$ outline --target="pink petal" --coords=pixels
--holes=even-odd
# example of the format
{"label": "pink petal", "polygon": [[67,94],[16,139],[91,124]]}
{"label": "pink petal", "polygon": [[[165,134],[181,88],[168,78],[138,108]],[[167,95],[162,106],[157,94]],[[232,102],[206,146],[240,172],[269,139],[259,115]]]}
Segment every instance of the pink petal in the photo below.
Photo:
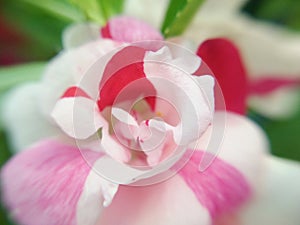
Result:
{"label": "pink petal", "polygon": [[229,41],[225,39],[212,39],[205,42],[199,46],[197,53],[208,65],[215,75],[224,95],[227,110],[228,110],[242,114],[246,113],[247,82],[247,77],[246,73],[241,57],[237,48]]}
{"label": "pink petal", "polygon": [[204,153],[200,151],[195,151],[193,155],[189,161],[179,173],[194,193],[201,204],[207,208],[213,218],[224,213],[232,212],[248,200],[251,195],[251,189],[245,177],[235,168],[221,159],[216,158],[212,164],[203,172],[199,172],[199,164]]}
{"label": "pink petal", "polygon": [[143,22],[132,18],[124,16],[120,17],[117,17],[112,19],[108,22],[106,26],[101,29],[102,37],[106,38],[110,38],[116,41],[125,42],[130,42],[128,43],[134,42],[152,40],[163,40],[163,38],[161,34],[152,27],[146,23]]}
{"label": "pink petal", "polygon": [[[2,192],[4,201],[7,207],[11,210],[13,218],[20,224],[27,225],[76,225],[76,208],[87,177],[91,169],[83,157],[78,149],[71,146],[67,146],[54,141],[45,141],[17,155],[4,166],[1,172]],[[85,155],[92,164],[100,155],[85,150]]]}
{"label": "pink petal", "polygon": [[250,94],[254,94],[263,96],[269,93],[277,90],[284,87],[295,87],[300,86],[300,79],[298,78],[285,78],[283,75],[282,78],[275,78],[277,77],[269,78],[265,78],[255,79],[250,83],[250,87],[249,90]]}
{"label": "pink petal", "polygon": [[97,225],[155,225],[181,225],[185,224],[190,225],[211,225],[211,220],[207,210],[198,202],[193,193],[186,185],[184,181],[178,176],[174,176],[174,177],[161,183],[149,186],[131,187],[133,186],[120,186],[119,190],[110,206],[102,211],[102,216]]}

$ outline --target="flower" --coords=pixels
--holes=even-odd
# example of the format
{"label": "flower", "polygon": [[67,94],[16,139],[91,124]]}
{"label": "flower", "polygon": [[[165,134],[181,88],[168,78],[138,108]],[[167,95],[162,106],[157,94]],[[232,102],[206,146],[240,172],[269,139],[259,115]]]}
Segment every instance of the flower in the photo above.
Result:
{"label": "flower", "polygon": [[[112,224],[204,224],[253,224],[253,218],[257,218],[256,224],[295,224],[299,221],[298,212],[299,191],[290,182],[300,175],[299,165],[270,157],[267,152],[268,144],[263,132],[253,123],[243,116],[234,113],[244,114],[245,108],[245,95],[239,85],[246,85],[245,72],[237,50],[228,40],[218,39],[207,41],[199,47],[197,54],[208,60],[219,83],[215,86],[209,70],[197,55],[178,49],[174,45],[161,42],[159,33],[140,22],[126,17],[113,19],[102,30],[102,36],[110,39],[94,40],[94,31],[80,39],[77,34],[94,29],[92,25],[81,25],[70,28],[65,35],[65,45],[69,47],[47,66],[43,79],[39,82],[25,85],[7,97],[5,115],[7,127],[17,140],[16,145],[21,151],[2,168],[1,176],[3,197],[15,220],[22,224],[58,224],[77,225]],[[214,153],[205,151],[219,142],[211,141],[215,131],[222,131],[224,118],[226,122],[223,141],[216,159]],[[229,113],[220,108],[217,85],[221,86]],[[161,143],[162,148],[154,148],[158,154],[148,154],[147,140],[152,148],[154,143]],[[292,210],[288,207],[268,207],[273,202],[295,204]],[[177,166],[177,159],[183,156],[190,156],[186,164]],[[169,100],[175,107],[180,117],[174,117],[174,109],[163,100]],[[135,40],[152,39],[156,42],[128,43]],[[232,82],[229,76],[239,73],[239,82]],[[286,191],[286,199],[278,199],[282,190]],[[279,177],[275,174],[283,168],[287,171]],[[143,101],[133,104],[137,96]],[[134,106],[133,111],[127,110],[127,105]],[[265,207],[269,210],[263,213],[261,207]],[[136,146],[139,153],[132,153]],[[178,175],[170,176],[179,169]],[[154,182],[161,181],[161,174],[165,175],[162,182]],[[116,38],[113,29],[118,30]],[[24,151],[26,145],[32,145]],[[213,146],[214,151],[219,146]]]}
{"label": "flower", "polygon": [[[282,119],[291,117],[298,109],[298,93],[300,81],[300,66],[298,62],[300,55],[300,37],[299,33],[291,31],[276,25],[254,19],[244,13],[240,12],[242,7],[248,0],[225,0],[221,2],[217,0],[206,0],[201,7],[198,13],[190,26],[183,35],[187,39],[193,40],[194,43],[199,44],[210,38],[217,38],[222,37],[231,40],[239,49],[245,64],[246,71],[250,79],[248,88],[249,92],[248,104],[260,113],[269,117]],[[151,1],[151,4],[144,4],[144,2],[133,0],[128,0],[125,5],[125,14],[142,18],[156,27],[160,25],[167,6],[167,1]],[[199,45],[190,44],[186,45],[194,50]],[[151,11],[148,7],[152,7]]]}

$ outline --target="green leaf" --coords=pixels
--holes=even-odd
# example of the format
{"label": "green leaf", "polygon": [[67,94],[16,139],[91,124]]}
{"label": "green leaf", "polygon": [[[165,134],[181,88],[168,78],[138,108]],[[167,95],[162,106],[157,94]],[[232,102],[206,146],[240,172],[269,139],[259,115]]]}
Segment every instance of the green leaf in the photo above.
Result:
{"label": "green leaf", "polygon": [[[43,71],[45,67],[45,63],[39,62],[37,63],[33,63],[16,66],[10,67],[4,67],[0,68],[0,112],[2,112],[2,107],[3,97],[9,89],[17,85],[27,81],[32,81],[37,80],[40,78]],[[1,129],[3,125],[2,126],[1,118],[0,120],[0,129]]]}
{"label": "green leaf", "polygon": [[[1,9],[1,14],[6,22],[7,25],[20,36],[20,43],[16,43],[12,48],[13,53],[17,53],[21,60],[32,61],[42,61],[47,60],[56,54],[61,48],[61,34],[64,28],[70,24],[70,21],[64,20],[46,11],[27,3],[25,0],[4,0]],[[0,47],[1,49],[1,42]]]}
{"label": "green leaf", "polygon": [[170,0],[170,2],[168,8],[161,30],[165,37],[168,37],[177,36],[183,33],[190,23],[201,5],[204,1],[205,0]]}
{"label": "green leaf", "polygon": [[83,11],[88,19],[98,23],[102,25],[104,25],[111,16],[121,13],[123,8],[124,0],[69,0],[71,3],[75,5]]}
{"label": "green leaf", "polygon": [[93,21],[98,23],[102,25],[105,24],[106,21],[104,15],[103,15],[101,7],[99,3],[101,1],[93,0],[69,0],[69,2],[76,6],[85,14],[86,18]]}
{"label": "green leaf", "polygon": [[0,81],[1,79],[0,86],[0,94],[3,93],[18,84],[22,83],[26,81],[31,81],[38,80],[41,76],[42,73],[45,67],[46,63],[42,62],[34,62],[36,63],[32,63],[15,66],[4,67],[0,68]]}
{"label": "green leaf", "polygon": [[46,11],[65,20],[73,22],[83,21],[84,20],[84,16],[81,11],[78,10],[78,9],[68,2],[64,0],[42,0],[44,1],[36,0],[20,0]]}
{"label": "green leaf", "polygon": [[122,13],[124,4],[124,0],[98,0],[100,5],[101,5],[102,11],[104,16],[107,22],[112,16]]}

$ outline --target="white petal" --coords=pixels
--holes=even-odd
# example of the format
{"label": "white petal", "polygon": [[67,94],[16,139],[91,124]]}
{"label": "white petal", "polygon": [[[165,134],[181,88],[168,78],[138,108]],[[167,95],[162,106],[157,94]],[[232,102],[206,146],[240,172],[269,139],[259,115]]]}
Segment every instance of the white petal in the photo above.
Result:
{"label": "white petal", "polygon": [[266,157],[266,174],[265,181],[262,185],[257,196],[244,211],[243,218],[243,225],[264,225],[268,224],[277,225],[291,225],[300,224],[300,193],[299,189],[300,185],[300,163],[273,157]]}
{"label": "white petal", "polygon": [[13,147],[13,150],[20,151],[24,149],[35,142],[41,139],[56,136],[60,134],[59,129],[46,118],[42,114],[39,109],[38,102],[38,97],[43,90],[38,83],[29,83],[17,87],[11,91],[4,97],[3,106],[2,118],[3,122],[9,133],[10,140]]}
{"label": "white petal", "polygon": [[116,160],[119,162],[128,162],[130,159],[131,155],[129,151],[125,148],[127,146],[122,146],[118,141],[113,138],[112,137],[108,132],[108,127],[106,124],[105,126],[102,130],[102,134],[101,145],[105,152],[115,160]]}
{"label": "white petal", "polygon": [[107,207],[111,202],[118,189],[118,185],[108,181],[103,178],[93,170],[91,170],[87,178],[77,205],[77,211],[76,216],[78,225],[95,225],[99,218],[104,207]]}
{"label": "white petal", "polygon": [[80,23],[76,24],[69,25],[65,30],[64,29],[62,43],[63,41],[63,47],[66,49],[74,48],[89,42],[96,40],[100,38],[100,28],[101,27],[96,24],[88,23]]}
{"label": "white petal", "polygon": [[214,92],[214,88],[215,82],[213,77],[208,75],[203,75],[205,76],[195,76],[193,77],[196,81],[199,86],[206,97],[207,101],[210,106],[211,111],[214,111],[215,106]]}
{"label": "white petal", "polygon": [[55,106],[54,110],[52,112],[52,116],[56,122],[66,134],[67,134],[71,137],[78,139],[85,139],[89,137],[97,132],[99,128],[104,126],[106,122],[104,118],[102,118],[95,102],[87,98],[81,97],[77,97],[75,98],[64,98],[59,100]]}
{"label": "white petal", "polygon": [[[155,88],[157,93],[156,96],[164,100],[174,106],[181,121],[177,126],[175,138],[177,144],[184,145],[196,140],[205,130],[211,121],[212,117],[212,110],[209,104],[206,100],[199,86],[191,74],[189,74],[179,68],[186,67],[180,64],[180,66],[173,64],[172,60],[163,62],[155,61],[156,58],[160,59],[160,55],[158,55],[164,51],[159,52],[148,52],[145,57],[144,70],[147,78]],[[200,64],[200,58],[198,61],[197,68]]]}
{"label": "white petal", "polygon": [[[123,184],[131,184],[136,182],[147,178],[151,178],[157,175],[167,171],[180,159],[185,152],[186,149],[178,148],[174,154],[170,157],[162,162],[158,165],[150,169],[140,168],[142,170],[131,167],[113,159],[109,157],[103,157],[96,161],[93,167],[102,176],[106,179],[114,183]],[[155,183],[159,181],[154,181]]]}
{"label": "white petal", "polygon": [[[262,130],[250,120],[240,115],[228,112],[217,111],[215,114],[213,124],[200,139],[197,144],[196,149],[200,149],[205,150],[227,162],[241,172],[252,187],[256,189],[263,177],[264,157],[267,153],[269,149],[268,141]],[[205,168],[211,164],[213,158],[209,157],[207,158],[203,158],[200,164],[200,168]]]}
{"label": "white petal", "polygon": [[113,107],[112,110],[112,115],[118,119],[120,121],[126,124],[134,126],[138,126],[137,122],[136,121],[129,113],[124,110],[120,108]]}

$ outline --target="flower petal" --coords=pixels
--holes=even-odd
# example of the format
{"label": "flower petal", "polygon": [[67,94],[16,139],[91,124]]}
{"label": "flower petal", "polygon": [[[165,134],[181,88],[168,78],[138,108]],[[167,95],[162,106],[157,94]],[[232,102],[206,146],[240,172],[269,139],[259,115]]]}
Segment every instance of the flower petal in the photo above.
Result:
{"label": "flower petal", "polygon": [[226,105],[227,110],[228,110],[242,114],[246,113],[247,82],[246,73],[239,53],[237,48],[229,41],[225,39],[213,39],[205,42],[199,46],[197,53],[208,65],[213,72],[222,90],[224,97]]}
{"label": "flower petal", "polygon": [[[205,165],[208,167],[215,157],[218,157],[234,167],[241,172],[251,186],[252,189],[256,189],[263,178],[264,170],[264,158],[267,153],[268,155],[269,146],[268,141],[263,131],[254,123],[245,117],[233,113],[218,111],[215,114],[214,121],[203,136],[197,141],[196,149],[204,149],[209,153],[208,157],[204,154],[200,168],[206,168]],[[217,137],[219,142],[217,144],[214,137]],[[210,154],[212,154],[213,158],[210,158]]]}
{"label": "flower petal", "polygon": [[[144,95],[145,97],[150,96],[155,96],[155,90],[149,81],[145,78],[143,62],[144,57],[145,53],[145,49],[139,47],[133,46],[127,46],[122,49],[115,54],[113,56],[109,62],[108,62],[103,74],[103,77],[99,86],[100,93],[100,97],[98,103],[100,110],[104,110],[103,109],[108,106],[112,106],[115,102],[115,105],[121,101],[128,101],[132,100],[135,101]],[[153,109],[155,102],[151,101],[147,101]]]}
{"label": "flower petal", "polygon": [[204,153],[201,151],[195,151],[193,155],[186,165],[179,171],[179,173],[194,193],[201,204],[207,208],[213,219],[220,215],[231,212],[235,210],[246,202],[251,197],[251,189],[245,177],[234,167],[220,159],[216,158],[206,170],[201,172],[199,169],[199,164]]}
{"label": "flower petal", "polygon": [[76,139],[85,139],[96,133],[100,127],[103,127],[107,123],[98,110],[98,106],[95,102],[88,98],[82,97],[66,97],[68,98],[63,98],[58,101],[55,106],[54,110],[52,112],[52,116],[56,122],[66,134]]}
{"label": "flower petal", "polygon": [[62,40],[64,49],[69,49],[80,46],[86,43],[96,40],[100,38],[100,28],[97,24],[89,23],[76,23],[78,24],[73,24],[67,27],[64,31]]}
{"label": "flower petal", "polygon": [[29,83],[17,87],[9,92],[4,99],[3,106],[2,119],[5,126],[10,135],[9,136],[14,151],[20,151],[29,146],[33,143],[39,140],[47,137],[51,137],[58,136],[61,132],[46,118],[42,115],[39,109],[38,98],[43,89],[41,85],[37,83]]}
{"label": "flower petal", "polygon": [[170,179],[158,184],[147,186],[134,187],[130,186],[120,186],[119,190],[110,206],[104,210],[100,219],[97,225],[112,225],[119,224],[142,225],[170,225],[168,224],[177,225],[187,224],[190,225],[211,225],[211,220],[207,210],[197,201],[193,193],[179,176],[175,176]]}
{"label": "flower petal", "polygon": [[120,17],[116,17],[111,19],[103,29],[102,27],[102,36],[105,38],[110,38],[116,41],[132,43],[133,42],[153,40],[159,40],[159,41],[163,40],[163,38],[161,34],[155,29],[146,23],[140,21],[126,16],[122,16]]}
{"label": "flower petal", "polygon": [[[17,155],[12,159],[2,168],[1,175],[2,196],[7,207],[11,210],[13,218],[21,224],[32,225],[51,225],[55,224],[66,225],[76,225],[77,203],[80,197],[85,184],[86,179],[91,169],[77,148],[71,146],[67,146],[54,141],[45,141]],[[89,151],[85,151],[85,155],[91,163],[100,157],[99,153],[94,153]],[[97,201],[101,203],[101,193],[96,194],[92,193]]]}
{"label": "flower petal", "polygon": [[299,187],[300,175],[300,166],[298,162],[294,162],[269,156],[266,159],[266,177],[259,190],[257,198],[254,199],[245,210],[243,217],[243,224],[246,225],[254,225],[252,224],[261,225],[269,224],[276,225],[294,225],[300,223],[300,217],[299,213],[300,209],[300,205],[299,201],[300,197]]}
{"label": "flower petal", "polygon": [[[173,59],[171,60],[165,57],[166,52],[170,52],[167,47],[165,47],[155,52],[147,52],[145,57],[144,70],[147,78],[152,84],[157,92],[156,97],[160,98],[166,101],[170,104],[174,106],[180,119],[180,123],[176,126],[174,139],[176,143],[180,145],[186,145],[199,138],[200,135],[204,132],[211,121],[212,117],[213,111],[210,107],[210,103],[205,98],[204,93],[199,86],[192,75],[181,69],[177,64],[173,63]],[[195,56],[198,62],[194,69],[199,67],[201,60]],[[164,62],[160,59],[165,58]],[[160,108],[155,110],[160,111]],[[207,77],[203,77],[205,80]]]}

